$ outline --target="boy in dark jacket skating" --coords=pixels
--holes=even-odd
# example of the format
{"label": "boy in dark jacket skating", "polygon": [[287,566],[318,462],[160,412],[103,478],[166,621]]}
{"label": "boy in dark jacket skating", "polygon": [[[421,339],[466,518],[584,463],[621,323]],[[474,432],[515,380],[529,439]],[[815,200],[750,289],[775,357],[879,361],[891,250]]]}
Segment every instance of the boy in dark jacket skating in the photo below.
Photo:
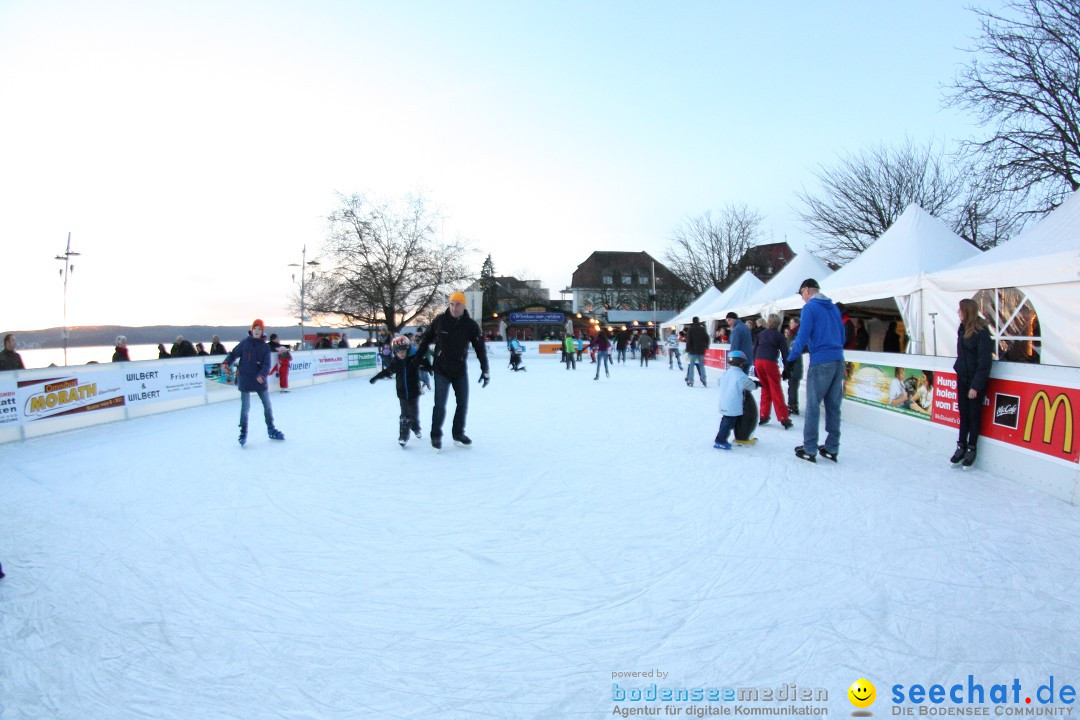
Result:
{"label": "boy in dark jacket skating", "polygon": [[237,371],[237,383],[241,396],[240,432],[238,440],[241,446],[246,445],[248,417],[250,405],[250,393],[257,393],[262,404],[269,438],[275,440],[285,440],[284,434],[275,428],[267,384],[267,377],[271,368],[271,352],[263,336],[266,327],[261,319],[256,319],[252,324],[249,336],[241,341],[226,357],[222,364],[223,372],[229,372],[231,363],[239,359]]}
{"label": "boy in dark jacket skating", "polygon": [[419,353],[408,355],[413,346],[407,337],[396,337],[391,344],[392,356],[382,371],[373,376],[369,381],[372,385],[379,379],[396,376],[396,390],[400,405],[399,428],[399,445],[405,447],[411,430],[418,439],[422,436],[418,416],[419,410],[418,403],[420,395],[420,366],[424,359]]}

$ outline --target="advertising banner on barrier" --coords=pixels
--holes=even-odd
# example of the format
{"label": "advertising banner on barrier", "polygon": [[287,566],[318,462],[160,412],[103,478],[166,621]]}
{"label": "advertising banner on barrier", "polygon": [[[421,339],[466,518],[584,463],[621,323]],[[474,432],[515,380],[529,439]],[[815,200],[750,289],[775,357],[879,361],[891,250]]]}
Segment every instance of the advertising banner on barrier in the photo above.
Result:
{"label": "advertising banner on barrier", "polygon": [[984,404],[981,432],[984,436],[1074,463],[1080,461],[1080,445],[1078,438],[1077,412],[1080,408],[1080,389],[1056,387],[1004,379],[991,379],[988,386],[987,398]]}
{"label": "advertising banner on barrier", "polygon": [[209,365],[197,360],[156,364],[143,364],[124,371],[123,381],[124,395],[127,404],[132,406],[181,398],[200,397],[206,392],[205,369]]}
{"label": "advertising banner on barrier", "polygon": [[349,350],[347,354],[347,368],[349,371],[369,369],[374,369],[377,365],[377,353],[375,348],[360,350]]}
{"label": "advertising banner on barrier", "polygon": [[0,375],[0,426],[19,422],[19,411],[17,397],[17,386],[13,376],[8,373]]}
{"label": "advertising banner on barrier", "polygon": [[727,369],[727,350],[722,348],[710,348],[705,351],[704,363],[706,367],[721,369]]}
{"label": "advertising banner on barrier", "polygon": [[316,355],[313,371],[313,376],[322,376],[331,374],[348,372],[349,369],[346,354],[341,350],[328,350]]}
{"label": "advertising banner on barrier", "polygon": [[847,399],[930,421],[933,412],[935,387],[934,373],[929,370],[853,362],[847,362],[844,390]]}
{"label": "advertising banner on barrier", "polygon": [[60,372],[49,377],[22,380],[18,381],[17,400],[23,422],[31,422],[124,406],[125,402],[122,384],[122,373],[120,369],[81,375],[77,368],[55,368]]}

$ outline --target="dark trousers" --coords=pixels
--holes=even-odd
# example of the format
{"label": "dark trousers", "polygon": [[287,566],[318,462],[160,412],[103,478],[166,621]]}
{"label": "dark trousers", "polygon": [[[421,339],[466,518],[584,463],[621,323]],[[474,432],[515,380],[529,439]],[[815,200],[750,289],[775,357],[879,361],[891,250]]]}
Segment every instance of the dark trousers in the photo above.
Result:
{"label": "dark trousers", "polygon": [[399,435],[400,439],[407,439],[410,431],[420,432],[420,426],[418,417],[419,409],[419,396],[410,398],[399,398],[400,409],[399,424]]}
{"label": "dark trousers", "polygon": [[735,428],[740,416],[729,416],[725,415],[722,418],[717,435],[716,434],[715,442],[723,443],[728,442],[728,439],[731,433]]}
{"label": "dark trousers", "polygon": [[453,387],[456,403],[456,410],[453,418],[452,429],[452,437],[457,437],[464,434],[465,424],[468,406],[468,374],[455,378],[450,378],[438,372],[434,373],[435,383],[434,402],[430,435],[434,438],[442,438],[442,426],[445,418],[449,389]]}
{"label": "dark trousers", "polygon": [[803,378],[803,363],[801,358],[793,362],[788,364],[789,376],[787,387],[787,403],[790,410],[798,412],[799,408],[799,387]]}
{"label": "dark trousers", "polygon": [[968,445],[976,445],[980,436],[983,405],[986,391],[978,393],[974,399],[968,399],[968,393],[971,387],[969,382],[958,379],[957,387],[958,393],[959,423],[959,433],[958,442]]}
{"label": "dark trousers", "polygon": [[[268,431],[274,429],[274,420],[268,391],[264,389],[255,393],[259,398],[262,404],[264,412],[264,418]],[[248,425],[248,418],[250,406],[250,398],[251,392],[241,391],[241,404],[240,427],[242,432],[246,434]]]}

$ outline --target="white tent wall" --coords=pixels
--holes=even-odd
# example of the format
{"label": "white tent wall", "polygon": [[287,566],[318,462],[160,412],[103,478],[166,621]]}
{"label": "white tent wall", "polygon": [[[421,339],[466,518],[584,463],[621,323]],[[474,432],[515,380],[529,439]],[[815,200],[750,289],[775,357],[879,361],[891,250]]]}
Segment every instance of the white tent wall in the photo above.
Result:
{"label": "white tent wall", "polygon": [[973,297],[981,290],[999,288],[1017,288],[1026,295],[1038,316],[1041,335],[1041,360],[1042,364],[1080,367],[1080,281],[1080,193],[1073,193],[1067,200],[1047,216],[1013,239],[982,254],[931,274],[925,279],[924,326],[929,335],[927,352],[932,352],[933,330],[929,325],[930,312],[936,313],[938,347],[941,354],[955,355],[955,336],[958,324],[957,307],[960,299]]}
{"label": "white tent wall", "polygon": [[[893,297],[912,341],[908,345],[908,353],[927,354],[923,325],[923,289],[927,273],[947,268],[980,255],[981,251],[952,232],[945,224],[913,203],[901,215],[873,244],[848,264],[821,282],[821,293],[836,302],[850,304]],[[780,311],[800,309],[803,303],[798,295],[789,295],[775,302]]]}
{"label": "white tent wall", "polygon": [[700,311],[709,306],[724,294],[714,286],[710,286],[708,289],[692,302],[674,318],[664,323],[667,326],[674,326],[679,327],[690,324],[693,317],[700,315]]}
{"label": "white tent wall", "polygon": [[[1080,367],[1080,334],[1076,333],[1080,325],[1080,282],[1018,287],[1027,297],[1038,315],[1041,335],[1041,364],[1075,367]],[[923,322],[927,354],[956,357],[956,335],[959,324],[957,310],[960,299],[973,297],[981,288],[964,291],[947,290],[936,287],[931,278],[924,293]],[[937,352],[933,351],[936,336]]]}
{"label": "white tent wall", "polygon": [[745,304],[746,300],[766,285],[751,273],[747,271],[732,283],[718,299],[705,308],[699,314],[702,320],[710,323],[710,331],[714,330],[716,321],[723,319],[729,311],[738,306]]}
{"label": "white tent wall", "polygon": [[757,315],[765,316],[778,311],[775,307],[775,302],[781,298],[797,292],[802,282],[808,278],[815,278],[820,282],[834,273],[825,262],[808,252],[803,252],[793,258],[782,270],[760,289],[748,298],[744,304],[731,309],[742,317]]}

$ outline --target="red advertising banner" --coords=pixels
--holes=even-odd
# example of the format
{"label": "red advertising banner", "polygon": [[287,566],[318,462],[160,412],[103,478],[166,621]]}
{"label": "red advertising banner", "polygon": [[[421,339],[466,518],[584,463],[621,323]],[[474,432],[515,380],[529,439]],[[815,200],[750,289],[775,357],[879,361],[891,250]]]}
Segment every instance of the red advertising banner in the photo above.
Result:
{"label": "red advertising banner", "polygon": [[708,348],[705,353],[704,362],[706,367],[722,369],[727,369],[727,351],[721,348]]}
{"label": "red advertising banner", "polygon": [[[1080,439],[1078,435],[1077,411],[1080,407],[1080,389],[1056,387],[1011,380],[991,379],[983,409],[981,434],[999,441],[1072,462],[1080,462]],[[935,380],[934,422],[958,427],[959,423],[956,401],[956,375],[949,373],[938,373]]]}

